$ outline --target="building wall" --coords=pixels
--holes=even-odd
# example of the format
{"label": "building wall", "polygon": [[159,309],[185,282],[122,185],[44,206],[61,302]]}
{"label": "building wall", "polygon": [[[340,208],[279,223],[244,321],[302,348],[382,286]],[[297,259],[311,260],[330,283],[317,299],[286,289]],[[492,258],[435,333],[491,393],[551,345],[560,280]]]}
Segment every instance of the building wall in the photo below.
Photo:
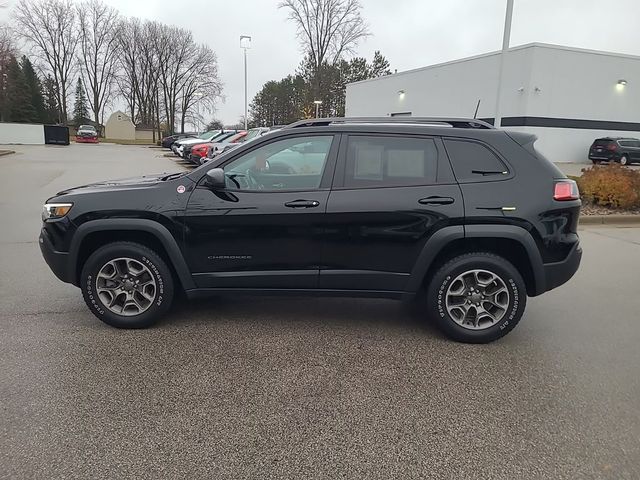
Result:
{"label": "building wall", "polygon": [[117,110],[116,112],[112,113],[105,125],[105,138],[119,140],[136,140],[136,135],[135,126],[127,115]]}
{"label": "building wall", "polygon": [[[522,125],[504,128],[533,133],[539,137],[536,146],[553,161],[587,162],[587,150],[594,139],[601,136],[623,136],[640,137],[640,57],[541,44],[533,44],[512,48],[506,55],[501,98],[501,116]],[[473,117],[477,100],[481,100],[477,118],[494,118],[499,55],[493,53],[347,85],[346,116],[388,116],[396,113],[411,112],[413,116],[451,116]],[[555,126],[521,126],[536,117],[538,122],[550,119],[605,121],[591,128],[559,128]],[[608,122],[628,122],[626,131]],[[627,80],[627,86],[620,88],[616,83],[621,79]]]}
{"label": "building wall", "polygon": [[42,124],[31,124],[9,123],[0,123],[0,144],[34,144],[41,145],[45,143],[44,128]]}
{"label": "building wall", "polygon": [[[413,116],[442,116],[473,117],[479,99],[478,118],[494,117],[499,61],[499,53],[492,53],[463,60],[446,63],[347,85],[346,98],[346,116],[388,116],[396,113],[411,112]],[[503,92],[509,90],[516,92],[519,87],[528,84],[532,60],[532,51],[527,48],[508,51],[503,80]],[[526,108],[526,96],[515,94],[503,98],[502,112],[504,116],[521,115]]]}
{"label": "building wall", "polygon": [[147,129],[136,129],[135,132],[135,139],[138,140],[145,140],[151,142],[154,140],[154,134],[153,130]]}

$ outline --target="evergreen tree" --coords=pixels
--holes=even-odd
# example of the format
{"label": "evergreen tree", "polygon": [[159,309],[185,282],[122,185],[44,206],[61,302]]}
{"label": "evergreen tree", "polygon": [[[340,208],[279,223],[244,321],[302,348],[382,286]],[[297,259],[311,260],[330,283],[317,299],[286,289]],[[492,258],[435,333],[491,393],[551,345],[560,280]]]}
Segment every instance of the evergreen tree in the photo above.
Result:
{"label": "evergreen tree", "polygon": [[45,116],[44,123],[52,124],[56,124],[60,122],[60,110],[58,107],[54,79],[49,75],[44,79],[43,86],[44,108]]}
{"label": "evergreen tree", "polygon": [[32,104],[31,93],[26,83],[25,75],[15,57],[12,56],[9,61],[6,81],[7,103],[6,120],[10,122],[27,123],[38,123],[38,116],[36,111]]}
{"label": "evergreen tree", "polygon": [[73,112],[73,119],[76,126],[81,124],[84,119],[88,118],[89,114],[86,95],[85,91],[80,78],[78,78],[75,95],[75,100]]}
{"label": "evergreen tree", "polygon": [[41,81],[37,75],[30,60],[24,55],[21,60],[21,66],[25,78],[25,82],[31,96],[31,103],[35,110],[36,114],[35,121],[39,123],[43,123],[47,121]]}

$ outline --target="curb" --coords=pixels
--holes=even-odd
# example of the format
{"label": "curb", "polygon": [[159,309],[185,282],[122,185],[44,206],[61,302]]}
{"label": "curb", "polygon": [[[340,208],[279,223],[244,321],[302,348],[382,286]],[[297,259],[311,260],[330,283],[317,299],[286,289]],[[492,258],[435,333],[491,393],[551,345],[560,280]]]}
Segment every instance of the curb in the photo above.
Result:
{"label": "curb", "polygon": [[588,216],[580,216],[579,221],[579,225],[614,225],[612,224],[621,225],[634,225],[640,226],[640,215],[592,215]]}

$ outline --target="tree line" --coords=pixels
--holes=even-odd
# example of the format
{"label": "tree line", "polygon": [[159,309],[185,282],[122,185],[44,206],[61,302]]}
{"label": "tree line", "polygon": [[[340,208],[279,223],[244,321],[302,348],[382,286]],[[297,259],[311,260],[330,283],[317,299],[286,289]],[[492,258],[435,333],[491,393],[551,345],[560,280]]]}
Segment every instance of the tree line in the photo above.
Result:
{"label": "tree line", "polygon": [[[170,132],[184,129],[185,123],[195,121],[195,111],[212,112],[222,93],[222,84],[219,78],[217,57],[213,49],[206,45],[197,43],[189,30],[157,22],[124,17],[115,9],[98,0],[18,0],[10,15],[15,29],[4,26],[0,34],[0,73],[4,80],[0,86],[0,112],[3,121],[22,121],[66,124],[85,111],[96,124],[104,124],[106,108],[114,107],[116,100],[121,99],[134,123]],[[73,115],[68,111],[75,84],[75,102]],[[24,52],[30,54],[17,59],[19,47],[14,39],[18,40]]]}
{"label": "tree line", "polygon": [[278,81],[268,81],[251,101],[249,124],[267,126],[290,123],[303,118],[312,118],[315,114],[315,101],[320,101],[319,114],[324,117],[344,116],[346,87],[348,83],[391,74],[390,64],[380,52],[376,51],[371,61],[361,57],[345,58],[353,53],[359,42],[371,34],[361,14],[361,6],[358,0],[283,0],[278,6],[288,12],[289,18],[297,27],[297,34],[304,57],[296,72]]}

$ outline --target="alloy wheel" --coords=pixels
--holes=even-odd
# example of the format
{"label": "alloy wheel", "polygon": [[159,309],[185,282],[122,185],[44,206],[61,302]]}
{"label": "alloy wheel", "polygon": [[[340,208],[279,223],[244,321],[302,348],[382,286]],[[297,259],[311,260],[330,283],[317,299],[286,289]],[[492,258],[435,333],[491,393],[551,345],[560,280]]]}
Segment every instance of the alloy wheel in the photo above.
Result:
{"label": "alloy wheel", "polygon": [[510,300],[509,291],[504,281],[496,274],[487,270],[473,269],[459,275],[452,281],[447,289],[445,296],[446,309],[453,320],[462,327],[473,330],[480,330],[489,328],[501,321],[507,311]]}
{"label": "alloy wheel", "polygon": [[134,316],[142,314],[152,305],[156,297],[157,289],[156,281],[149,268],[137,260],[125,257],[111,260],[104,264],[97,274],[96,281],[96,292],[101,301],[107,309],[116,314],[124,316]]}

